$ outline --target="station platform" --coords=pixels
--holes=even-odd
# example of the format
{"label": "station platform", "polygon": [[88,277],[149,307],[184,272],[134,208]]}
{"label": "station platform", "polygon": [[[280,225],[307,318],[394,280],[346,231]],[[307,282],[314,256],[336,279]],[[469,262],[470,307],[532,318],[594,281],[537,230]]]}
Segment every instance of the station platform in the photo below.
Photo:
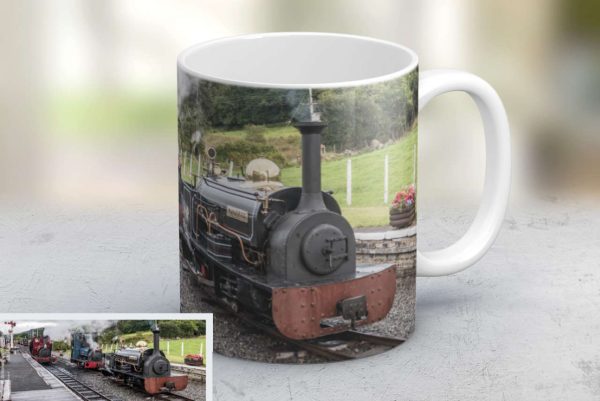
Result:
{"label": "station platform", "polygon": [[38,363],[27,353],[16,352],[10,355],[10,361],[3,366],[0,379],[10,383],[10,401],[76,401],[80,399],[63,385],[63,384]]}

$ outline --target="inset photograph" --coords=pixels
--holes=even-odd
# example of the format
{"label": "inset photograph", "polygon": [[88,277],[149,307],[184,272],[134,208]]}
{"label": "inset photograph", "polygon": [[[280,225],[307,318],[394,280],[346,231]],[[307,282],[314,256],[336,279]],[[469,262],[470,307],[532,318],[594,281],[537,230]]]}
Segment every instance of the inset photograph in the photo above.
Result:
{"label": "inset photograph", "polygon": [[59,319],[45,315],[14,317],[4,317],[0,316],[0,400],[22,401],[52,400],[69,401],[108,400],[112,401],[139,400],[186,400],[203,401],[207,399],[207,372],[210,368],[212,341],[208,334],[213,330],[210,315],[192,315],[170,320],[164,316],[149,316],[113,319],[91,315],[89,319],[69,318]]}

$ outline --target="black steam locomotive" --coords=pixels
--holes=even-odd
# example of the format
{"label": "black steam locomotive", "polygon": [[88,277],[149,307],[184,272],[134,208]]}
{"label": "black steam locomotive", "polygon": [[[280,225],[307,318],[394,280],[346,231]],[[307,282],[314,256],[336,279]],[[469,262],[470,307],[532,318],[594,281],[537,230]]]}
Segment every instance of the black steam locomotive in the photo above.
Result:
{"label": "black steam locomotive", "polygon": [[238,312],[240,308],[273,321],[280,333],[294,339],[314,338],[377,321],[385,317],[391,308],[395,292],[395,268],[392,264],[356,267],[354,230],[343,216],[336,200],[328,193],[321,190],[320,148],[322,131],[326,125],[317,118],[311,118],[307,121],[295,123],[302,136],[302,187],[284,187],[274,190],[267,184],[263,186],[240,177],[228,176],[219,172],[215,162],[216,153],[213,148],[208,149],[205,173],[196,177],[195,186],[180,180],[180,246],[183,257],[191,261],[199,279],[211,295]]}
{"label": "black steam locomotive", "polygon": [[104,367],[101,371],[104,375],[113,377],[127,385],[144,389],[147,394],[157,394],[169,391],[179,391],[185,389],[188,383],[188,375],[172,375],[170,363],[161,350],[160,352],[159,337],[159,326],[155,324],[152,329],[154,340],[153,349],[147,349],[143,350],[134,348],[128,348],[119,350],[107,356],[107,360]]}

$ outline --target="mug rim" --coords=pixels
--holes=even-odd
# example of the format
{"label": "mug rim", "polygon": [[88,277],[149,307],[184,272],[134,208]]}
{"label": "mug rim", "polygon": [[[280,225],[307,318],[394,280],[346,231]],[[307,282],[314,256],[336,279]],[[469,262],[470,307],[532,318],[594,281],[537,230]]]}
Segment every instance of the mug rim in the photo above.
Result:
{"label": "mug rim", "polygon": [[[223,37],[199,43],[189,47],[181,52],[178,56],[177,61],[178,68],[191,76],[213,82],[230,85],[247,87],[281,89],[326,89],[345,88],[375,84],[391,80],[405,75],[417,68],[418,64],[418,57],[415,51],[406,46],[390,41],[364,36],[348,34],[323,32],[266,32]],[[320,36],[326,38],[337,38],[348,39],[385,47],[392,51],[401,51],[408,55],[410,59],[406,65],[388,72],[365,78],[327,82],[312,83],[308,82],[296,83],[280,83],[222,77],[215,74],[206,73],[190,66],[188,62],[188,56],[211,47],[247,40],[288,37],[313,37]]]}

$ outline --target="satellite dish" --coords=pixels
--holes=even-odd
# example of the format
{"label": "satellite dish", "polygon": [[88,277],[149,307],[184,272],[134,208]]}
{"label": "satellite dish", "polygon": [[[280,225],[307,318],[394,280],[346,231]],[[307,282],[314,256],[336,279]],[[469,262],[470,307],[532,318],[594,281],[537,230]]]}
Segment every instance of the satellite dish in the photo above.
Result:
{"label": "satellite dish", "polygon": [[256,175],[260,176],[261,178],[265,180],[279,176],[280,170],[278,166],[272,161],[268,159],[264,158],[258,158],[249,162],[245,170],[245,175],[248,177],[252,177]]}

